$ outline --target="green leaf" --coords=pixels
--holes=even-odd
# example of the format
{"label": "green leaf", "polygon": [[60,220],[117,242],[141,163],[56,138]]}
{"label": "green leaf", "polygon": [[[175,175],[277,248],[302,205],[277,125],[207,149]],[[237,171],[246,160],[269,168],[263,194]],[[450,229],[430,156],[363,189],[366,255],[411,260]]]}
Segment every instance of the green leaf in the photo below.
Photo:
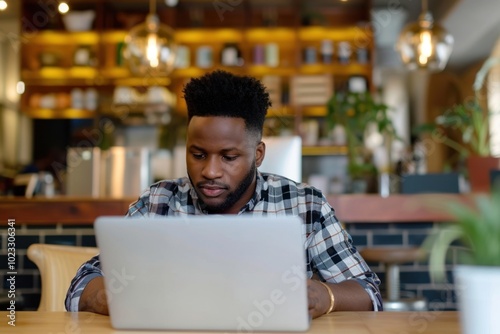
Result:
{"label": "green leaf", "polygon": [[450,246],[453,242],[460,239],[463,235],[463,231],[459,227],[451,225],[441,229],[430,235],[426,240],[422,246],[430,255],[429,258],[429,268],[432,282],[445,282],[446,274],[445,266],[447,253]]}

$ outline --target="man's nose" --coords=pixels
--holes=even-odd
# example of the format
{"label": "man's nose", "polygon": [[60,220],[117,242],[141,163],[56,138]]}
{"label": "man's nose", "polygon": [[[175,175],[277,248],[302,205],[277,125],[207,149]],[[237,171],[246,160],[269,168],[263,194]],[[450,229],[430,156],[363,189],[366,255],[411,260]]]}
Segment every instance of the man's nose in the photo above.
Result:
{"label": "man's nose", "polygon": [[213,179],[221,177],[222,173],[221,159],[218,157],[212,156],[214,157],[209,157],[206,161],[206,162],[202,171],[203,176],[208,179]]}

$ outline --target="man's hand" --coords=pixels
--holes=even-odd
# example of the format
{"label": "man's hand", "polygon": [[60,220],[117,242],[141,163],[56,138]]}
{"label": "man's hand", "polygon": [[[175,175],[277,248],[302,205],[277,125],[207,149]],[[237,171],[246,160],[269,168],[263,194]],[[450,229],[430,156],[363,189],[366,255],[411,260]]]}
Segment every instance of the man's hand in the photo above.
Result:
{"label": "man's hand", "polygon": [[314,318],[316,318],[326,313],[330,306],[330,297],[327,290],[322,284],[315,280],[309,279],[307,283],[308,293],[309,314]]}
{"label": "man's hand", "polygon": [[[335,300],[334,311],[373,311],[373,304],[368,294],[360,284],[353,280],[347,280],[339,283],[326,283],[333,293]],[[309,313],[313,319],[325,314],[329,310],[331,301],[328,290],[317,280],[313,279],[308,279],[308,293]]]}
{"label": "man's hand", "polygon": [[97,313],[106,315],[110,315],[109,314],[103,277],[96,277],[90,281],[84,289],[80,298],[79,307],[79,311],[85,311]]}

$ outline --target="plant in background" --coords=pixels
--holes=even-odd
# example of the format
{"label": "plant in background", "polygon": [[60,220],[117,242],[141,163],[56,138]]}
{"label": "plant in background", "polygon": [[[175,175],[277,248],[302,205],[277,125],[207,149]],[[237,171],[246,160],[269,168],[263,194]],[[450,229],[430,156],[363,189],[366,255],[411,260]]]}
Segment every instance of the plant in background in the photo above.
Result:
{"label": "plant in background", "polygon": [[445,128],[456,130],[461,133],[461,141],[457,141],[448,136],[442,136],[442,143],[457,151],[461,157],[468,157],[469,155],[486,156],[490,156],[489,137],[489,125],[488,114],[483,109],[477,99],[462,104],[457,105],[446,111],[441,115],[437,117],[435,121],[436,125]]}
{"label": "plant in background", "polygon": [[[475,93],[473,98],[450,108],[436,118],[432,124],[425,124],[415,128],[416,134],[421,133],[430,132],[441,142],[458,152],[462,158],[467,158],[470,156],[477,156],[486,157],[491,155],[490,146],[490,136],[489,129],[491,112],[483,108],[484,100],[481,95],[485,79],[490,69],[494,66],[500,63],[500,58],[493,57],[486,60],[476,75],[473,87]],[[458,141],[451,136],[454,132],[459,133],[460,140]],[[445,130],[452,131],[446,134]]]}
{"label": "plant in background", "polygon": [[445,267],[446,261],[446,257],[451,246],[457,241],[468,250],[460,254],[459,263],[477,266],[500,267],[500,184],[496,184],[496,187],[491,195],[480,195],[475,198],[475,208],[469,207],[460,202],[453,202],[448,204],[449,211],[454,218],[454,223],[444,226],[433,233],[424,241],[423,246],[429,254],[429,265],[431,276],[436,281],[444,281],[446,272]]}
{"label": "plant in background", "polygon": [[448,225],[443,225],[427,237],[422,246],[429,253],[429,269],[432,282],[447,283],[446,259],[450,248],[460,246],[461,252],[457,252],[456,260],[452,269],[453,287],[457,301],[457,308],[460,313],[461,332],[465,334],[486,333],[497,333],[500,325],[500,319],[497,314],[500,307],[500,290],[498,286],[500,279],[500,211],[500,185],[497,181],[491,194],[482,194],[474,197],[474,206],[465,205],[460,201],[454,201],[447,206],[453,218],[454,222]]}
{"label": "plant in background", "polygon": [[369,92],[356,93],[354,92],[338,92],[331,97],[327,104],[327,120],[329,129],[333,129],[334,126],[341,125],[345,130],[347,138],[348,154],[349,163],[348,167],[348,171],[352,179],[362,178],[375,175],[377,171],[371,159],[370,153],[365,144],[365,135],[371,126],[375,126],[378,132],[383,136],[390,139],[397,138],[391,119],[388,116],[389,107],[385,104],[376,101]]}

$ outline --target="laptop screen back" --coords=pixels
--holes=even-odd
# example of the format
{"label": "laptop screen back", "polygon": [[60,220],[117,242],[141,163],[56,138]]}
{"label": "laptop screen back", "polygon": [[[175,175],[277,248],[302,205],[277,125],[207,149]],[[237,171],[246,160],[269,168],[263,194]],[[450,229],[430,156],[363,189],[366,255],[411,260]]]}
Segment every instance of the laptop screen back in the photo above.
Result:
{"label": "laptop screen back", "polygon": [[189,216],[143,219],[116,217],[99,217],[95,223],[95,230],[105,282],[112,327],[119,329],[200,330],[222,330],[247,332],[262,331],[303,331],[309,328],[303,223],[298,217],[204,216]]}

